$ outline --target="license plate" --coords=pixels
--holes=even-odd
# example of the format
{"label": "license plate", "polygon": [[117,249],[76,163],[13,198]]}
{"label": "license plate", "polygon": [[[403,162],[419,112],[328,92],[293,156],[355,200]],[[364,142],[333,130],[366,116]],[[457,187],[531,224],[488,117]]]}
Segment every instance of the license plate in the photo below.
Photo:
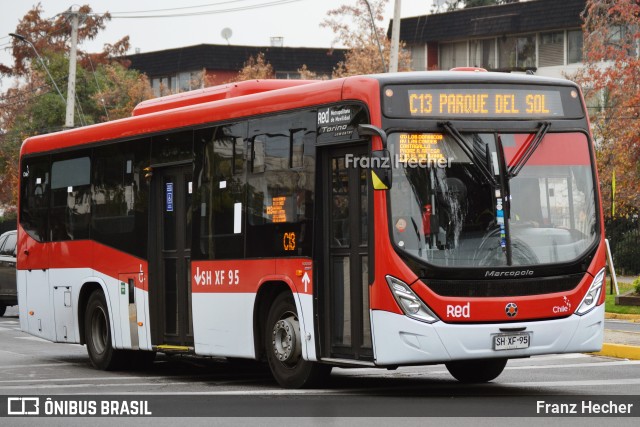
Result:
{"label": "license plate", "polygon": [[521,349],[528,348],[530,344],[530,335],[527,333],[522,333],[518,334],[509,334],[493,335],[493,349],[498,351],[500,350]]}

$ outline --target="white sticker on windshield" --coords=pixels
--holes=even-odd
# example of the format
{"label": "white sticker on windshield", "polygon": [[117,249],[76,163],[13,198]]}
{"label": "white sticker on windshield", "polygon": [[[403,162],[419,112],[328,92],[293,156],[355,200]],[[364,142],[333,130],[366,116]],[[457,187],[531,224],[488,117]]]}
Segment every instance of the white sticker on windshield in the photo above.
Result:
{"label": "white sticker on windshield", "polygon": [[493,165],[494,175],[499,175],[499,166],[497,152],[492,152],[492,161]]}

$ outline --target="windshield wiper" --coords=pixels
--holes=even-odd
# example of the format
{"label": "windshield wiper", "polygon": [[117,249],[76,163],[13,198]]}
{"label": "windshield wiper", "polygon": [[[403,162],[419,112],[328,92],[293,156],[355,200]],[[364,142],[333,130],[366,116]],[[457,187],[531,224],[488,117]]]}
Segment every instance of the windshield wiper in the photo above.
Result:
{"label": "windshield wiper", "polygon": [[551,122],[541,122],[538,130],[534,138],[529,144],[525,145],[516,153],[514,157],[516,160],[514,165],[509,168],[507,175],[509,179],[516,177],[528,160],[538,147],[551,126]]}
{"label": "windshield wiper", "polygon": [[494,186],[497,186],[497,181],[493,175],[485,165],[482,160],[475,151],[470,148],[459,131],[455,128],[451,122],[440,122],[439,126],[443,127],[447,132],[453,138],[463,151],[472,161],[478,171],[482,174],[484,178]]}

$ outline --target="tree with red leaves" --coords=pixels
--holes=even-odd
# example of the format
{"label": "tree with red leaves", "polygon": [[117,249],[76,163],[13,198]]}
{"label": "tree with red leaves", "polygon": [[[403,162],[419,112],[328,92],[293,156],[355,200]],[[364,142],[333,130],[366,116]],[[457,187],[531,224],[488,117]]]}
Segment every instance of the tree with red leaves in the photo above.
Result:
{"label": "tree with red leaves", "polygon": [[[574,78],[583,88],[589,105],[597,105],[589,110],[596,146],[605,213],[607,217],[631,214],[640,210],[640,0],[588,0],[583,16],[584,20],[583,33],[584,37],[583,66]],[[615,170],[616,192],[612,197],[612,181]],[[615,200],[615,213],[612,209],[612,200]]]}
{"label": "tree with red leaves", "polygon": [[[345,61],[339,63],[332,74],[334,78],[363,74],[382,73],[388,69],[390,50],[390,41],[386,36],[385,28],[375,25],[375,30],[372,30],[372,15],[374,21],[380,22],[384,20],[383,13],[388,0],[370,0],[367,6],[367,0],[358,0],[353,4],[345,5],[327,12],[327,16],[320,26],[330,28],[336,35],[335,41],[345,46],[349,49],[345,56]],[[409,52],[403,49],[405,45],[401,41],[399,56],[398,71],[410,71],[411,57]],[[382,51],[382,59],[379,52]]]}
{"label": "tree with red leaves", "polygon": [[[52,77],[62,92],[66,92],[68,69],[68,48],[71,36],[71,24],[64,12],[51,19],[44,18],[42,6],[38,3],[19,22],[14,32],[32,43],[46,67],[40,61],[33,48],[27,43],[15,37],[12,41],[13,65],[0,64],[0,74],[13,84],[0,95],[0,208],[7,209],[15,206],[17,195],[17,177],[19,148],[23,140],[34,135],[61,130],[65,121],[66,100],[57,93],[51,79]],[[122,59],[129,47],[128,35],[115,43],[106,45],[101,53],[89,53],[79,50],[76,83],[77,105],[76,123],[90,124],[129,116],[137,103],[153,96],[147,77],[127,68],[128,64]],[[78,42],[94,39],[110,19],[109,14],[99,15],[93,14],[89,5],[84,5],[78,10],[82,18],[78,30]]]}

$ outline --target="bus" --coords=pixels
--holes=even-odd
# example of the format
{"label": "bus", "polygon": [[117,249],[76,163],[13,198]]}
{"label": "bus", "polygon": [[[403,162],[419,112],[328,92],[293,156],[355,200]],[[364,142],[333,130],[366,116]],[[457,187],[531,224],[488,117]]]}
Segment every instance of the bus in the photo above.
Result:
{"label": "bus", "polygon": [[278,385],[291,388],[321,385],[333,367],[377,367],[391,369],[407,365],[444,364],[457,381],[486,383],[501,374],[508,360],[536,355],[600,350],[603,341],[605,264],[603,220],[593,144],[584,100],[578,85],[566,80],[480,71],[456,70],[358,76],[326,81],[252,81],[235,83],[144,101],[134,109],[132,117],[26,139],[21,148],[17,279],[21,330],[53,342],[85,344],[92,365],[103,370],[145,367],[160,353],[266,361]]}

